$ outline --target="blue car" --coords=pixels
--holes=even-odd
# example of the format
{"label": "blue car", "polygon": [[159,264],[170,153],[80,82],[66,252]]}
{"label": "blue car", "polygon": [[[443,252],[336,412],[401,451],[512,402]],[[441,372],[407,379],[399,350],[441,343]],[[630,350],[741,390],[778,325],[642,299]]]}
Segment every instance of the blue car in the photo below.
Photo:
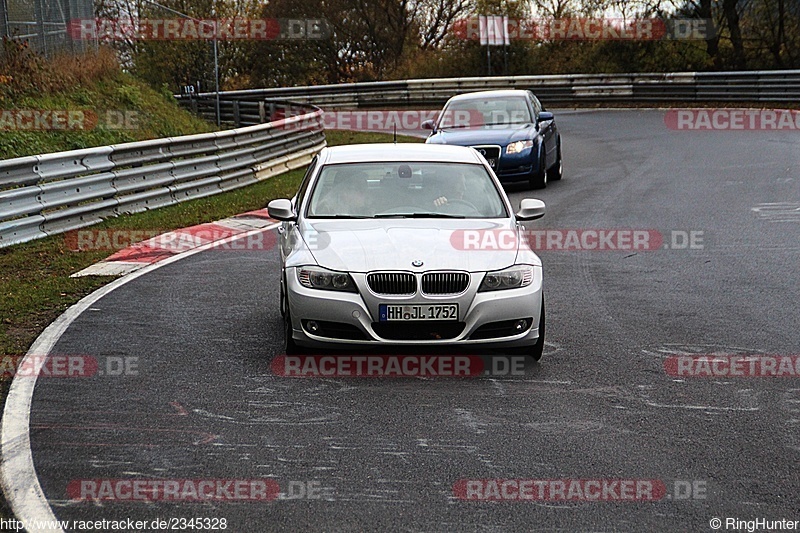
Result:
{"label": "blue car", "polygon": [[433,130],[425,143],[456,145],[473,147],[485,158],[502,183],[524,181],[529,183],[531,188],[545,188],[548,181],[560,180],[562,176],[561,138],[556,126],[553,114],[545,110],[534,94],[527,90],[497,90],[460,94],[449,99],[436,120],[423,122],[422,127]]}

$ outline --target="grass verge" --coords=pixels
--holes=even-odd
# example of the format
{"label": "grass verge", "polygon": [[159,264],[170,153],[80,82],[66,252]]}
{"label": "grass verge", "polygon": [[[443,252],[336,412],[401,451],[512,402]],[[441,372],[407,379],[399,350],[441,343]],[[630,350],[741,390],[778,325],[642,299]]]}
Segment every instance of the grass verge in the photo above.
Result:
{"label": "grass verge", "polygon": [[[111,251],[72,251],[62,235],[55,235],[39,240],[0,249],[0,357],[8,362],[10,356],[23,356],[38,335],[67,308],[93,291],[115,279],[110,276],[94,276],[70,278],[72,274],[111,255]],[[271,199],[292,196],[296,191],[305,169],[298,169],[240,189],[146,212],[112,218],[91,227],[95,229],[109,229],[142,230],[163,232],[229,217],[247,211],[264,208]],[[391,141],[392,135],[378,133],[326,131],[328,145],[385,142]],[[4,407],[5,400],[11,380],[0,372],[0,413]],[[8,518],[13,516],[3,496],[0,505],[0,517]],[[422,142],[421,138],[399,137],[400,142]]]}
{"label": "grass verge", "polygon": [[216,129],[213,125],[179,107],[173,96],[166,91],[158,91],[120,69],[113,52],[104,48],[81,55],[67,55],[47,60],[34,54],[27,47],[4,39],[0,47],[0,160],[16,157],[212,131]]}

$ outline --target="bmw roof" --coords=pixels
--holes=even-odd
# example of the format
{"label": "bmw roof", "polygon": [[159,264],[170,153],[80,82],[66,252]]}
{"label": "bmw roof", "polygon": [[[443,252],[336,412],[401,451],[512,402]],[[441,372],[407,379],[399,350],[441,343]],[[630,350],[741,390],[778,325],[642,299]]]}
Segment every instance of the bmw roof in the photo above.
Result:
{"label": "bmw roof", "polygon": [[479,164],[482,162],[478,153],[473,149],[468,147],[449,145],[440,145],[416,143],[377,143],[373,144],[346,145],[324,148],[320,154],[320,163],[327,164],[369,162],[434,162]]}
{"label": "bmw roof", "polygon": [[506,89],[504,90],[494,90],[482,91],[463,93],[452,97],[449,101],[457,101],[484,98],[498,98],[521,97],[525,97],[528,91],[519,89]]}

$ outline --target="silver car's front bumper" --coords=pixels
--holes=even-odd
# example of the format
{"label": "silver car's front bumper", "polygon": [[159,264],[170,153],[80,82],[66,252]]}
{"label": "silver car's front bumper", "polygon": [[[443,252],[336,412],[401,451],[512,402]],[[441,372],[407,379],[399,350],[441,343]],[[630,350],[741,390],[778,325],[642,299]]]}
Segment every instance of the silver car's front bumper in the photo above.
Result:
{"label": "silver car's front bumper", "polygon": [[[468,288],[464,293],[454,296],[429,296],[419,293],[409,296],[376,295],[367,286],[366,274],[358,273],[351,274],[359,293],[350,293],[306,288],[299,283],[295,267],[286,267],[286,286],[294,340],[301,346],[324,348],[342,348],[364,346],[402,345],[407,346],[471,346],[477,348],[499,348],[529,346],[535,344],[539,336],[538,326],[542,299],[542,268],[535,265],[533,281],[528,287],[487,292],[477,292],[485,273],[472,273]],[[421,305],[458,303],[459,321],[464,324],[463,330],[451,338],[431,338],[423,340],[411,340],[381,337],[373,327],[373,322],[378,322],[379,304]],[[509,321],[530,318],[528,329],[518,334],[499,337],[475,339],[471,338],[481,326],[492,323]],[[333,338],[311,333],[305,326],[309,320],[348,325],[357,328],[363,335],[362,339]],[[404,327],[413,327],[404,322]]]}

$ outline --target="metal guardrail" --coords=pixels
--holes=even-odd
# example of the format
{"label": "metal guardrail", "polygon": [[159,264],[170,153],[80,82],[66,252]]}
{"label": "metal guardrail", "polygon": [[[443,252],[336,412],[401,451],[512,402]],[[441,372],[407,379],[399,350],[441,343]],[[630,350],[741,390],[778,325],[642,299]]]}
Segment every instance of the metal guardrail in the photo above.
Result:
{"label": "metal guardrail", "polygon": [[[384,108],[418,106],[441,106],[449,97],[459,93],[493,89],[532,89],[542,102],[547,106],[609,103],[726,102],[754,102],[775,103],[800,101],[800,70],[777,71],[706,72],[619,74],[590,74],[425,79],[282,88],[230,91],[222,93],[229,106],[222,114],[224,120],[234,121],[234,117],[230,102],[238,101],[242,108],[255,102],[276,98],[302,103],[310,103],[323,108]],[[203,93],[194,98],[195,102],[202,102],[213,97],[213,93]],[[185,106],[191,105],[188,97],[178,97]]]}
{"label": "metal guardrail", "polygon": [[[314,154],[325,146],[321,109],[311,106],[300,106],[273,102],[264,106],[272,115],[244,116],[253,125],[225,131],[145,141],[11,159],[0,162],[0,248],[91,225],[109,217],[151,209],[211,195],[248,185],[284,171],[308,165]],[[288,117],[261,124],[282,114]]]}
{"label": "metal guardrail", "polygon": [[[796,102],[800,100],[800,70],[775,71],[709,72],[527,76],[425,79],[222,92],[221,120],[238,128],[228,131],[19,158],[0,162],[0,247],[90,225],[110,216],[136,212],[214,194],[245,185],[287,169],[303,166],[325,145],[321,108],[386,108],[416,106],[440,106],[453,94],[489,89],[512,88],[532,89],[546,105],[611,103],[708,102]],[[215,94],[205,93],[191,97],[177,97],[183,105],[208,119],[215,118]]]}

